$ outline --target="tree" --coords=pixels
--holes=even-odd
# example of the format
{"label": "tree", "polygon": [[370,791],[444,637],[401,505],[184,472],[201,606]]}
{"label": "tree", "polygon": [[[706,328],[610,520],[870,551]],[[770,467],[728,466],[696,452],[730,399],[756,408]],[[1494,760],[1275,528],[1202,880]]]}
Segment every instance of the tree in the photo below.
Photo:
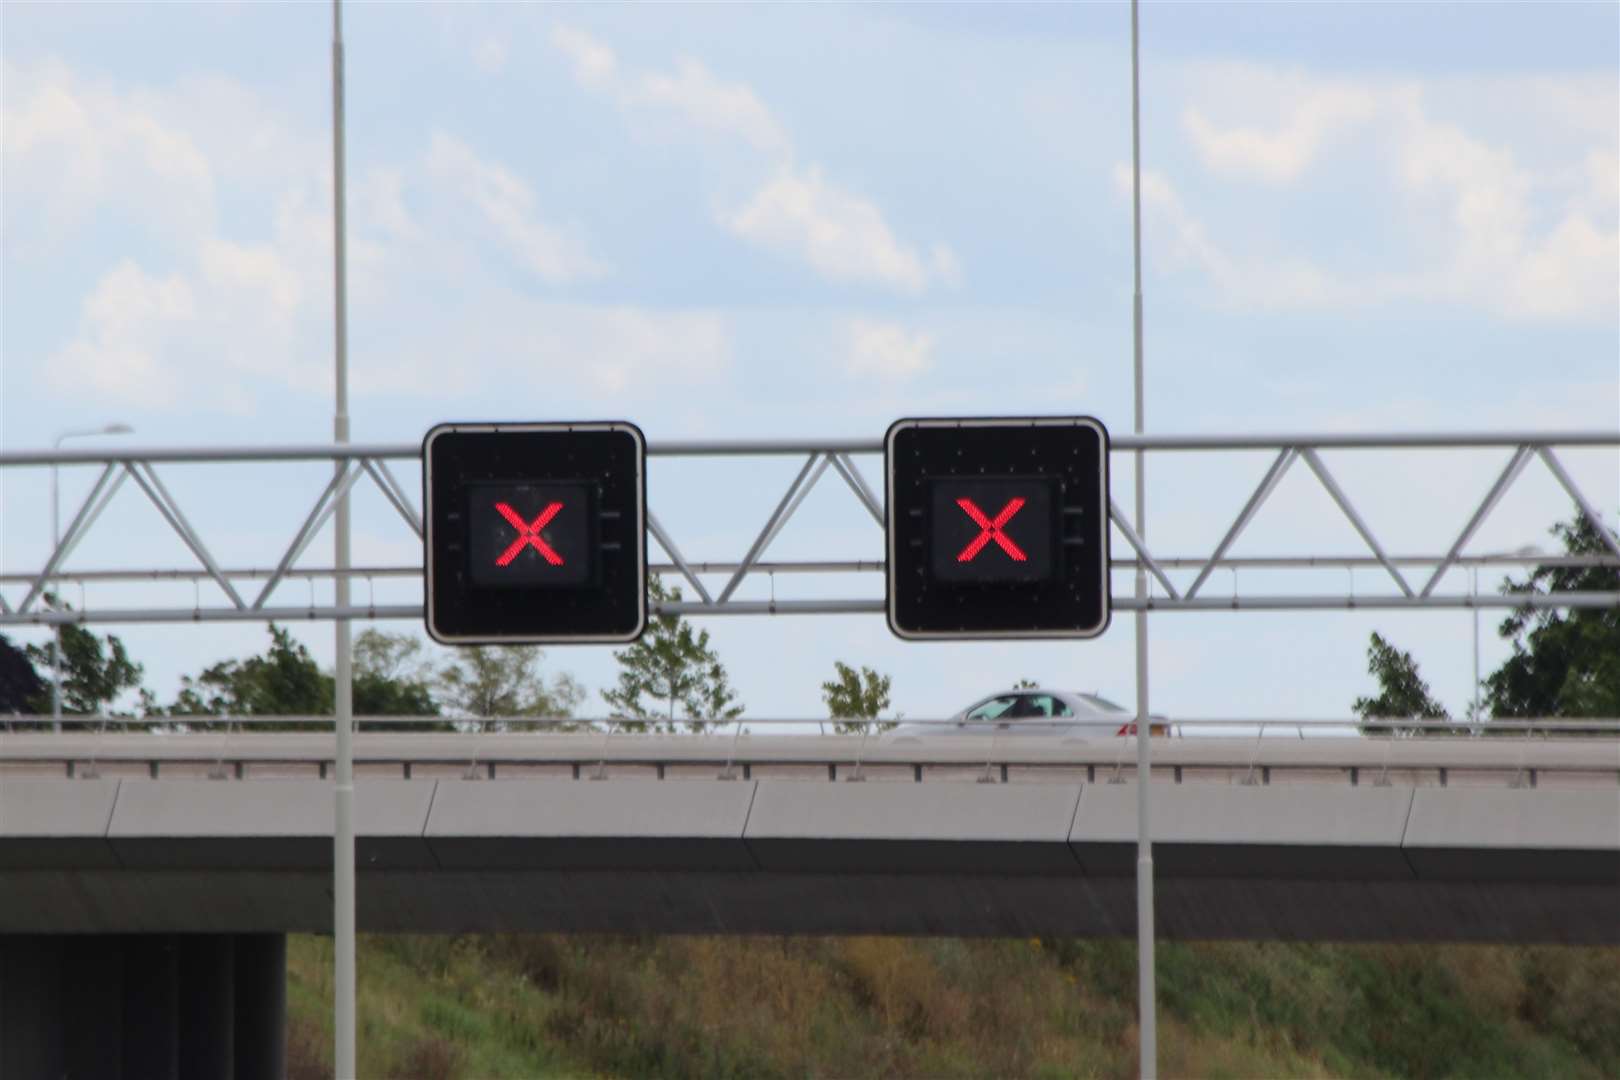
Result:
{"label": "tree", "polygon": [[292,638],[290,632],[271,622],[268,627],[272,642],[266,654],[241,660],[227,660],[214,664],[195,677],[182,677],[182,688],[173,705],[162,711],[172,716],[319,716],[332,714],[334,706],[333,678],[321,671],[304,644]]}
{"label": "tree", "polygon": [[[840,661],[834,661],[835,678],[821,684],[824,699],[837,732],[844,734],[866,733],[870,725],[864,721],[876,720],[880,713],[890,705],[891,678],[863,665],[858,671]],[[893,723],[876,725],[879,730],[892,727]]]}
{"label": "tree", "polygon": [[[143,673],[143,666],[130,660],[122,640],[113,635],[99,637],[78,624],[68,623],[59,626],[62,659],[61,706],[63,714],[88,715],[102,713],[125,691],[139,686]],[[54,671],[58,637],[54,636],[46,645],[28,645],[24,651],[29,661],[45,672]],[[43,686],[33,705],[36,712],[51,712],[50,687]],[[70,610],[52,594],[47,593],[45,599],[50,606],[59,610]]]}
{"label": "tree", "polygon": [[[1514,611],[1500,626],[1500,635],[1513,641],[1513,654],[1484,681],[1486,698],[1492,717],[1620,717],[1620,609],[1613,607],[1572,609],[1566,612],[1522,606]],[[1620,568],[1538,565],[1525,581],[1509,580],[1502,591],[1510,594],[1547,595],[1571,591],[1620,592]],[[1571,521],[1557,523],[1551,529],[1569,555],[1611,555],[1593,523],[1578,509]]]}
{"label": "tree", "polygon": [[44,696],[48,702],[48,687],[39,675],[27,653],[13,644],[5,635],[0,634],[0,715],[36,713],[39,700]]}
{"label": "tree", "polygon": [[[676,730],[678,709],[685,709],[685,721],[690,731],[703,731],[711,721],[736,718],[745,709],[730,686],[725,670],[709,643],[708,630],[694,632],[692,626],[678,615],[653,614],[642,638],[625,650],[613,653],[620,666],[617,688],[601,692],[609,707],[638,721],[655,721],[662,730]],[[681,600],[679,587],[666,587],[658,577],[649,579],[649,599],[657,605]]]}
{"label": "tree", "polygon": [[480,718],[530,716],[569,717],[584,698],[584,691],[573,677],[565,673],[548,681],[540,670],[543,651],[533,646],[512,645],[508,646],[471,646],[457,649],[455,660],[441,669],[438,676],[439,695],[455,716]]}
{"label": "tree", "polygon": [[[421,655],[422,640],[408,634],[391,634],[369,627],[356,637],[353,644],[353,710],[356,716],[438,716],[440,707],[432,692],[433,675]],[[399,725],[401,730],[423,730],[419,727]]]}
{"label": "tree", "polygon": [[[319,667],[306,646],[293,638],[289,631],[271,623],[271,646],[264,655],[215,663],[196,676],[183,676],[181,690],[173,704],[165,708],[149,707],[147,713],[173,717],[288,716],[326,716],[335,711],[335,676]],[[438,716],[441,709],[432,692],[433,676],[421,654],[421,641],[411,636],[366,629],[355,638],[353,649],[353,713],[357,716]],[[394,725],[395,730],[422,730],[421,725]],[[256,730],[269,730],[269,725],[256,725]]]}
{"label": "tree", "polygon": [[[1358,697],[1351,707],[1365,721],[1375,718],[1449,719],[1445,709],[1432,698],[1429,686],[1420,677],[1416,663],[1410,653],[1398,650],[1374,631],[1368,650],[1369,673],[1378,680],[1379,692],[1376,697]],[[1414,734],[1433,729],[1391,727],[1363,723],[1363,734]]]}

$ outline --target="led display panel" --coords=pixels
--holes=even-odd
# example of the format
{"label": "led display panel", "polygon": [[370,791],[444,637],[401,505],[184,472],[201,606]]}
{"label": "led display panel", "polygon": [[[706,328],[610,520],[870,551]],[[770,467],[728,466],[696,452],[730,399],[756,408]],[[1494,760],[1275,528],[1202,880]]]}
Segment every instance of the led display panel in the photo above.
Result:
{"label": "led display panel", "polygon": [[590,490],[586,484],[548,485],[473,484],[468,486],[469,564],[471,582],[483,587],[578,586],[591,582],[595,565]]}
{"label": "led display panel", "polygon": [[1051,481],[1044,479],[997,478],[993,479],[937,479],[930,481],[930,556],[932,573],[937,580],[949,582],[1034,582],[1049,579],[1053,573],[1055,518],[1052,512]]}
{"label": "led display panel", "polygon": [[440,424],[424,438],[424,617],[429,635],[446,644],[627,642],[639,637],[646,623],[645,442],[639,429],[625,421],[592,423]]}
{"label": "led display panel", "polygon": [[1090,637],[1102,634],[1111,619],[1108,512],[1108,435],[1102,423],[1087,417],[907,419],[892,424],[885,442],[887,496],[887,612],[894,634],[913,640]]}

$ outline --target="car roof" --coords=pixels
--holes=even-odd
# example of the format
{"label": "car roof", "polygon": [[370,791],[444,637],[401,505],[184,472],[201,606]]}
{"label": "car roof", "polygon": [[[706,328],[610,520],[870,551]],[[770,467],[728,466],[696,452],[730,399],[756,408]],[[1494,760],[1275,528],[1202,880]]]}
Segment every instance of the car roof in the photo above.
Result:
{"label": "car roof", "polygon": [[1097,693],[1040,687],[1021,686],[996,691],[977,699],[967,707],[967,711],[985,702],[1009,695],[1023,695],[1044,694],[1057,696],[1072,702],[1079,702],[1103,712],[1116,713],[1129,713],[1124,707]]}

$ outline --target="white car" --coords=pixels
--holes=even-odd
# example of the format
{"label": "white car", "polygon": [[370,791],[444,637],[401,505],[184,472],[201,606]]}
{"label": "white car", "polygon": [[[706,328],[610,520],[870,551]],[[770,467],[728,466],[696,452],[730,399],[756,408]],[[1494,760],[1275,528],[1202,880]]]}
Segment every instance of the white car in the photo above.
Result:
{"label": "white car", "polygon": [[[924,724],[920,723],[901,724],[890,732],[892,738],[914,738],[931,734],[1003,734],[1014,733],[1097,738],[1135,735],[1134,713],[1098,694],[1040,688],[1020,687],[990,695],[951,717],[947,723]],[[1153,715],[1150,732],[1157,737],[1168,734],[1169,726],[1164,716]]]}

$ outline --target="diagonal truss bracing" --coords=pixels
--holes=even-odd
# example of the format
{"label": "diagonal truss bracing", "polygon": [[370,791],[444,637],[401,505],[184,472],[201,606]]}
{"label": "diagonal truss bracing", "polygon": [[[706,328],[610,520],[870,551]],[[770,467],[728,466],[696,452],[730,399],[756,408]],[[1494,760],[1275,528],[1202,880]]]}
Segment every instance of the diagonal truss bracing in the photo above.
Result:
{"label": "diagonal truss bracing", "polygon": [[[1112,450],[1179,454],[1266,450],[1275,455],[1209,556],[1172,556],[1152,551],[1111,499],[1107,511],[1130,551],[1114,568],[1142,564],[1164,593],[1140,602],[1122,594],[1114,602],[1120,611],[1341,610],[1376,607],[1449,609],[1512,606],[1525,598],[1438,593],[1447,571],[1465,565],[1541,563],[1561,556],[1484,557],[1465,554],[1468,544],[1535,457],[1596,527],[1607,553],[1579,557],[1583,565],[1620,566],[1620,540],[1566,468],[1558,449],[1599,447],[1620,455],[1620,431],[1441,435],[1115,436]],[[57,543],[48,548],[42,565],[25,571],[0,565],[0,623],[230,621],[301,618],[419,618],[420,603],[372,603],[339,609],[315,601],[293,608],[275,598],[289,577],[309,582],[335,580],[333,567],[301,567],[297,564],[335,510],[338,499],[368,477],[417,542],[422,538],[421,511],[389,463],[420,464],[420,447],[408,444],[245,448],[0,452],[0,469],[93,464],[100,472]],[[841,599],[744,599],[738,594],[752,574],[869,574],[882,569],[882,553],[768,563],[764,557],[829,470],[840,478],[852,511],[884,525],[884,502],[866,481],[856,459],[881,453],[879,442],[838,439],[654,443],[649,454],[702,462],[717,457],[800,458],[799,467],[740,557],[691,559],[657,515],[648,510],[648,531],[671,561],[654,569],[684,577],[695,597],[663,608],[680,614],[857,613],[883,610],[881,595]],[[1429,553],[1392,555],[1322,458],[1322,450],[1399,449],[1419,464],[1428,449],[1506,450],[1509,458],[1448,547]],[[318,460],[335,464],[272,569],[223,568],[155,467],[208,463],[308,463]],[[1354,529],[1370,555],[1232,556],[1238,538],[1255,531],[1257,517],[1295,462],[1302,460]],[[68,559],[100,520],[122,485],[130,478],[190,551],[202,569],[134,567],[71,571]],[[1215,569],[1240,567],[1381,568],[1390,583],[1388,593],[1325,592],[1207,597],[1200,594]],[[58,583],[212,580],[229,606],[206,608],[194,600],[171,607],[49,610],[39,602]],[[1532,602],[1544,606],[1620,607],[1620,593],[1565,594]],[[348,573],[369,579],[420,578],[418,565],[360,567]],[[262,583],[250,602],[239,591],[247,579]],[[1401,569],[1429,575],[1416,589]],[[1174,578],[1184,572],[1192,577],[1184,588]],[[20,600],[2,590],[21,586]],[[719,584],[704,581],[707,575],[724,575]]]}
{"label": "diagonal truss bracing", "polygon": [[1193,598],[1217,566],[1226,552],[1241,534],[1281,481],[1298,452],[1294,446],[1285,446],[1281,450],[1196,578],[1185,594],[1187,599]]}

